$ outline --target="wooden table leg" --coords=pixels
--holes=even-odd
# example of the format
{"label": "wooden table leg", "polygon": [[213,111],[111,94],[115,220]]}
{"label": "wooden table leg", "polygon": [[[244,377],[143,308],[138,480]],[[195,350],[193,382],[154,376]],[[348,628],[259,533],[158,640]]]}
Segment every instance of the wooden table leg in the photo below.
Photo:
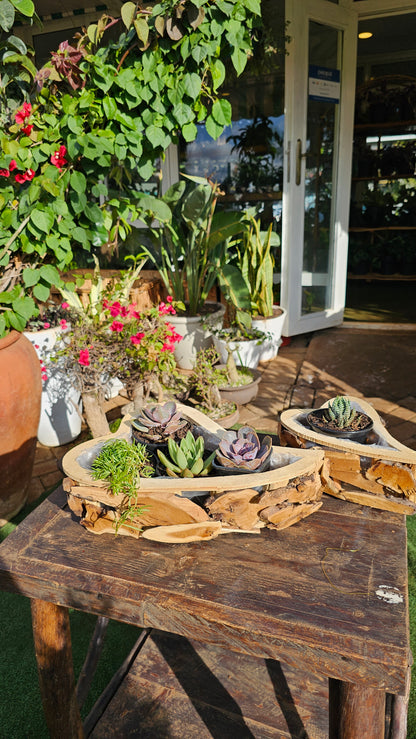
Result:
{"label": "wooden table leg", "polygon": [[337,680],[329,679],[329,739],[357,739],[362,736],[368,739],[383,739],[385,730],[385,711],[386,699],[385,692],[357,684],[347,683]]}
{"label": "wooden table leg", "polygon": [[35,599],[31,601],[32,623],[40,687],[45,716],[51,739],[83,739],[84,734],[76,696],[72,657],[71,638],[68,609],[48,602]]}

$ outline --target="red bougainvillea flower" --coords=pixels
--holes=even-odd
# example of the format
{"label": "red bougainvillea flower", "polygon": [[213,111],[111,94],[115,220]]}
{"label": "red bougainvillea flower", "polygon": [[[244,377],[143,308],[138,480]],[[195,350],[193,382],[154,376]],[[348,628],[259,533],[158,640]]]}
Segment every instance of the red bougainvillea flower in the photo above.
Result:
{"label": "red bougainvillea flower", "polygon": [[121,304],[117,301],[113,302],[110,307],[110,312],[111,316],[116,317],[120,315],[121,313]]}
{"label": "red bougainvillea flower", "polygon": [[145,336],[145,333],[141,332],[138,332],[137,334],[130,337],[130,340],[133,345],[139,345]]}
{"label": "red bougainvillea flower", "polygon": [[29,118],[30,114],[31,114],[32,108],[31,104],[25,102],[22,107],[22,108],[18,110],[15,114],[15,122],[19,125],[20,125],[24,124],[27,118]]}
{"label": "red bougainvillea flower", "polygon": [[17,164],[15,160],[13,159],[12,159],[9,165],[9,171],[11,172],[15,170],[17,168]]}
{"label": "red bougainvillea flower", "polygon": [[70,307],[68,303],[65,301],[61,303],[61,308],[65,310],[66,310]]}
{"label": "red bougainvillea flower", "polygon": [[48,379],[48,377],[44,372],[41,376],[42,381],[45,381],[45,383]]}
{"label": "red bougainvillea flower", "polygon": [[173,297],[170,295],[168,295],[166,299],[168,303],[172,303],[173,301]]}
{"label": "red bougainvillea flower", "polygon": [[60,322],[60,328],[61,326],[62,330],[66,330],[68,328],[68,324],[66,320],[65,319],[61,319]]}
{"label": "red bougainvillea flower", "polygon": [[102,304],[104,309],[108,309],[110,308],[110,304],[108,300],[106,299],[104,299]]}
{"label": "red bougainvillea flower", "polygon": [[88,348],[87,348],[80,351],[78,363],[83,366],[88,366],[90,365],[89,352]]}
{"label": "red bougainvillea flower", "polygon": [[164,315],[171,314],[175,316],[176,312],[172,305],[166,305],[166,303],[162,302],[161,302],[158,309],[160,315]]}
{"label": "red bougainvillea flower", "polygon": [[45,329],[51,328],[50,327],[50,323],[48,322],[44,322],[43,327]]}
{"label": "red bougainvillea flower", "polygon": [[22,128],[22,133],[26,135],[27,136],[29,136],[33,128],[33,126],[34,125],[30,124]]}
{"label": "red bougainvillea flower", "polygon": [[54,152],[54,153],[51,157],[51,163],[56,166],[60,171],[64,165],[68,163],[65,157],[67,150],[65,146],[61,145],[58,150]]}
{"label": "red bougainvillea flower", "polygon": [[15,175],[15,181],[19,184],[23,184],[24,182],[33,180],[35,174],[34,170],[30,169],[29,169],[24,173],[19,173]]}
{"label": "red bougainvillea flower", "polygon": [[129,309],[127,307],[123,306],[121,308],[121,316],[123,317],[127,317],[129,314]]}
{"label": "red bougainvillea flower", "polygon": [[116,332],[120,332],[123,330],[124,326],[124,325],[122,322],[118,321],[113,321],[113,322],[110,327],[111,331]]}
{"label": "red bougainvillea flower", "polygon": [[10,175],[10,171],[7,169],[0,169],[0,176],[7,177],[11,176]]}

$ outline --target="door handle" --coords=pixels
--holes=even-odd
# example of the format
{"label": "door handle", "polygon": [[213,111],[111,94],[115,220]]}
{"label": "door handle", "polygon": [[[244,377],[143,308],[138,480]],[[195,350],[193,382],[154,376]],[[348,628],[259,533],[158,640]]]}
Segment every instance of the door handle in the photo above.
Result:
{"label": "door handle", "polygon": [[297,139],[296,150],[296,185],[300,185],[301,181],[301,177],[302,159],[307,157],[307,152],[302,153],[302,143],[301,139]]}

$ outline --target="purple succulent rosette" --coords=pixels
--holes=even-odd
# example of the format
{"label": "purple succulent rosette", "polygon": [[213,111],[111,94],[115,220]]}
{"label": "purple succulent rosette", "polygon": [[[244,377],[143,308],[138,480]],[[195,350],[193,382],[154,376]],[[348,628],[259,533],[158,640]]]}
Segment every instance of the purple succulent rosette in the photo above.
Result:
{"label": "purple succulent rosette", "polygon": [[216,461],[224,467],[231,468],[246,469],[255,472],[265,461],[271,453],[272,440],[270,436],[265,436],[261,443],[256,432],[251,427],[245,426],[236,431],[229,431],[225,433],[219,445]]}

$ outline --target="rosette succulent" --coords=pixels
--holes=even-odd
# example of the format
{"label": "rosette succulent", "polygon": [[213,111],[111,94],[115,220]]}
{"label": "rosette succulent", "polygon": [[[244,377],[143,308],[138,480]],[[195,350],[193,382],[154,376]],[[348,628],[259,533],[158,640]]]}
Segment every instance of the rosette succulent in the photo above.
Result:
{"label": "rosette succulent", "polygon": [[211,467],[212,461],[215,455],[215,450],[204,462],[204,440],[202,436],[195,438],[189,430],[185,438],[182,439],[179,446],[171,437],[168,441],[168,447],[170,459],[161,451],[157,450],[159,459],[166,469],[167,475],[171,477],[180,477],[189,478],[207,475]]}
{"label": "rosette succulent", "polygon": [[146,438],[156,442],[161,441],[166,441],[169,437],[174,436],[177,432],[185,427],[188,423],[177,410],[175,402],[169,401],[164,404],[154,405],[143,409],[138,417],[132,421],[132,427]]}
{"label": "rosette succulent", "polygon": [[251,427],[245,426],[236,431],[229,431],[225,433],[220,443],[216,453],[216,462],[226,468],[236,468],[249,470],[255,472],[263,463],[267,458],[271,452],[272,441],[270,436],[265,436],[261,443],[255,431]]}

